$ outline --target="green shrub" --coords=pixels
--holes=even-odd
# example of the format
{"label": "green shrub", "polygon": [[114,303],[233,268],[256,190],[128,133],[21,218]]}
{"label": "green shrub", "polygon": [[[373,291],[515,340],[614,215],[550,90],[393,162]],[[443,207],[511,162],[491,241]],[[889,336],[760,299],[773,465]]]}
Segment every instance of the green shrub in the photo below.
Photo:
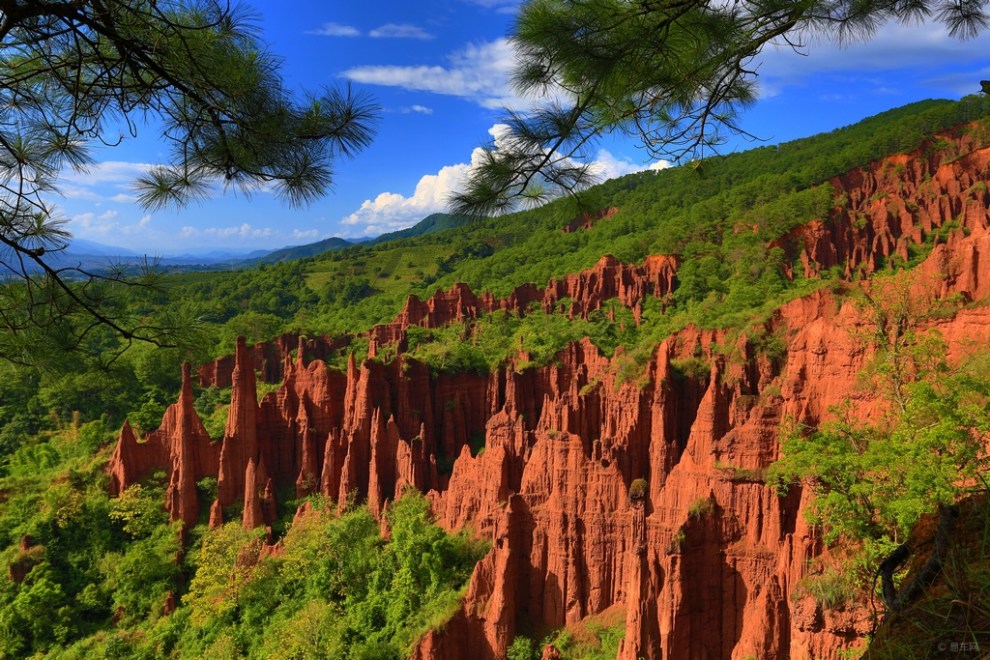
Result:
{"label": "green shrub", "polygon": [[713,507],[713,500],[709,497],[701,497],[691,503],[688,509],[688,516],[694,519],[699,519],[711,511]]}
{"label": "green shrub", "polygon": [[507,660],[539,660],[540,656],[540,652],[535,647],[533,640],[525,636],[517,635],[513,640],[507,651]]}

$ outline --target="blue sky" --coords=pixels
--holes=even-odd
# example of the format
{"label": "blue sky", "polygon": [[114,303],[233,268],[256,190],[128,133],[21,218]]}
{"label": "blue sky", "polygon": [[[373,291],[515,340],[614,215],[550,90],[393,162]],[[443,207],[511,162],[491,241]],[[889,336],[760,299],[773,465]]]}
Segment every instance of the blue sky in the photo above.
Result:
{"label": "blue sky", "polygon": [[[359,238],[409,226],[442,207],[445,196],[465,178],[474,148],[490,138],[504,107],[523,108],[532,101],[516,97],[507,82],[513,54],[506,36],[519,3],[514,0],[438,0],[354,2],[326,2],[322,0],[253,0],[261,32],[271,51],[285,60],[283,73],[290,87],[301,90],[349,83],[373,96],[383,109],[374,144],[353,159],[338,161],[333,193],[303,210],[287,208],[263,190],[247,197],[229,192],[180,210],[147,212],[133,202],[133,176],[164,158],[165,148],[152,126],[118,146],[93,152],[98,163],[84,173],[66,172],[57,206],[74,236],[158,256],[212,250],[270,249],[313,242],[332,236]],[[741,117],[744,129],[772,143],[805,136],[848,124],[881,111],[923,98],[955,98],[979,90],[979,81],[990,77],[990,34],[963,43],[948,37],[940,24],[906,26],[895,24],[884,27],[871,41],[840,48],[830,43],[809,43],[802,53],[770,49],[759,58],[761,100]],[[603,176],[619,175],[656,165],[634,143],[617,139],[602,143],[593,155]]]}

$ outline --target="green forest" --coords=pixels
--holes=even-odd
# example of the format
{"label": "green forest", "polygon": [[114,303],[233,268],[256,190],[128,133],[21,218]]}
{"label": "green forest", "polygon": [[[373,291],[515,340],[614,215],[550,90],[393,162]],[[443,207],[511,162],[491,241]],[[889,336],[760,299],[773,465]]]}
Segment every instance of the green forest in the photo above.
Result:
{"label": "green forest", "polygon": [[[955,102],[931,100],[892,110],[830,133],[654,172],[627,175],[537,209],[496,218],[434,220],[421,232],[232,272],[192,272],[163,275],[150,286],[114,289],[113,304],[126,318],[175,326],[178,345],[164,348],[131,340],[102,326],[85,333],[71,352],[56,337],[33,337],[32,359],[0,365],[0,657],[131,658],[278,657],[404,658],[424,631],[442,625],[456,610],[473,567],[488,548],[466,533],[451,536],[433,524],[424,495],[408,491],[387,512],[388,539],[362,501],[340,509],[318,497],[282,499],[275,531],[283,552],[265,555],[261,537],[233,522],[210,532],[204,522],[182,532],[165,513],[163,473],[110,498],[105,467],[124,420],[146,433],[155,430],[179,391],[181,361],[200,364],[232,352],[238,335],[253,344],[287,333],[349,337],[329,364],[342,370],[351,354],[363,360],[369,343],[362,333],[397,316],[410,294],[424,299],[459,282],[502,298],[527,282],[542,288],[547,282],[592,267],[605,253],[634,265],[653,255],[675,255],[680,261],[676,287],[666,300],[647,303],[639,325],[618,302],[581,319],[535,309],[522,316],[499,313],[440,329],[411,328],[407,353],[437,372],[490,372],[525,350],[532,360],[518,369],[550,364],[566,345],[587,336],[608,357],[621,348],[630,357],[627,377],[636,380],[659,341],[685,327],[753,329],[785,302],[825,286],[837,289],[865,275],[826,270],[819,278],[788,277],[792,264],[773,240],[845,203],[829,179],[890,154],[920,149],[948,163],[955,156],[937,134],[962,130],[990,142],[990,97],[984,95]],[[905,419],[938,416],[939,401],[983,388],[961,377],[911,386]],[[230,390],[196,389],[196,407],[214,440],[221,438]],[[560,641],[566,657],[614,657],[618,632],[602,623],[593,649]],[[918,519],[922,507],[915,492],[884,513],[892,530]],[[618,213],[586,230],[564,234],[561,228],[580,214],[614,207]],[[934,233],[914,249],[908,262],[890,260],[881,272],[888,275],[921,262],[936,240]],[[784,481],[808,469],[797,450],[777,474]],[[538,643],[519,637],[509,657],[538,657]],[[197,484],[205,512],[216,483]],[[868,460],[883,462],[903,449],[895,443]],[[772,337],[756,338],[767,352],[782,350]],[[814,441],[823,443],[843,429],[827,428]],[[841,518],[847,502],[826,501]],[[309,514],[293,518],[303,504]]]}

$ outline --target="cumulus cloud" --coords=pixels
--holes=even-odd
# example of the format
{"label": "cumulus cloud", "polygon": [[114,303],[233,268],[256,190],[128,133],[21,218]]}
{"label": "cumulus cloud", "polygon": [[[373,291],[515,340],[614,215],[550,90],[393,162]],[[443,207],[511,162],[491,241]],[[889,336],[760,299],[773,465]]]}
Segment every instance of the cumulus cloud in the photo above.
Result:
{"label": "cumulus cloud", "polygon": [[430,40],[435,37],[418,26],[407,24],[395,24],[389,23],[374,29],[369,32],[369,36],[373,38],[398,38],[424,40]]}
{"label": "cumulus cloud", "polygon": [[464,163],[442,167],[438,173],[423,176],[417,184],[413,193],[407,197],[397,193],[383,192],[373,199],[365,200],[358,209],[343,219],[342,224],[354,227],[359,235],[375,235],[411,226],[431,213],[442,211],[447,198],[452,192],[461,188],[466,180],[470,165]]}
{"label": "cumulus cloud", "polygon": [[328,22],[323,24],[320,28],[313,30],[306,31],[306,34],[333,37],[357,37],[361,36],[361,31],[352,26],[333,22]]}
{"label": "cumulus cloud", "polygon": [[529,110],[542,100],[523,96],[512,90],[510,82],[515,59],[514,47],[508,39],[503,38],[495,41],[469,45],[449,55],[445,66],[431,65],[408,66],[390,65],[371,65],[354,67],[343,72],[343,76],[355,82],[400,88],[413,91],[422,91],[463,98],[489,109],[506,107],[513,110]]}
{"label": "cumulus cloud", "polygon": [[666,160],[660,160],[645,166],[623,159],[618,158],[605,149],[600,149],[591,165],[591,171],[600,181],[619,177],[634,173],[648,170],[657,171],[671,167],[671,163]]}
{"label": "cumulus cloud", "polygon": [[[409,227],[432,213],[444,211],[446,203],[451,194],[462,189],[472,168],[482,162],[483,151],[477,147],[473,152],[470,162],[444,166],[438,173],[422,176],[412,194],[408,196],[392,192],[383,192],[373,199],[365,200],[358,209],[344,218],[341,224],[354,228],[357,235],[376,235]],[[603,180],[650,169],[655,170],[671,166],[667,161],[661,161],[648,165],[639,165],[627,160],[617,158],[605,149],[600,149],[591,165],[592,170],[599,179]],[[504,124],[496,124],[489,129],[497,147],[509,130]]]}

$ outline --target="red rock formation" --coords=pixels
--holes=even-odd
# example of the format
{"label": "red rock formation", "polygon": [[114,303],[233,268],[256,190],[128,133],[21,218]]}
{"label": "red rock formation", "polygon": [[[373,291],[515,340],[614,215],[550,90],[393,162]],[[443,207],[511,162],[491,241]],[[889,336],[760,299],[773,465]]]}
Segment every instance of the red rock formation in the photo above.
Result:
{"label": "red rock formation", "polygon": [[118,441],[114,453],[108,466],[108,471],[110,478],[110,494],[116,497],[128,486],[137,482],[156,468],[165,463],[161,445],[157,443],[138,442],[129,421],[125,421],[118,437]]}
{"label": "red rock formation", "polygon": [[[273,493],[283,487],[344,501],[353,494],[377,511],[409,485],[427,493],[440,523],[450,530],[467,528],[492,541],[492,550],[476,567],[461,609],[443,630],[426,634],[413,658],[502,658],[520,624],[537,635],[613,608],[624,608],[627,622],[620,658],[833,657],[856,641],[868,628],[863,611],[825,612],[796,587],[823,547],[804,519],[809,494],[798,489],[782,498],[762,481],[762,473],[779,455],[778,427],[785,418],[813,426],[827,418],[830,407],[849,397],[864,419],[883,408],[872,392],[857,387],[857,375],[873,354],[863,339],[873,322],[869,309],[826,289],[785,304],[756,332],[775,335],[786,348],[783,355],[764,355],[744,336],[688,328],[662,342],[636,382],[622,378],[628,356],[604,357],[588,340],[571,345],[547,368],[434,376],[425,366],[403,356],[387,365],[351,357],[345,374],[331,370],[320,360],[282,358],[283,385],[257,405],[252,357],[239,341],[232,374],[233,394],[222,451],[199,435],[186,386],[152,445],[142,446],[125,425],[109,472],[116,493],[152,469],[168,467],[178,502],[189,499],[186,474],[220,476],[210,524],[220,523],[223,508],[244,499],[244,526],[271,525],[276,514]],[[811,223],[781,240],[812,277],[827,268],[870,272],[957,216],[968,230],[941,241],[904,286],[914,301],[981,300],[989,296],[990,200],[974,182],[986,177],[990,151],[981,148],[945,166],[922,159],[884,161],[836,180],[850,201],[827,221]],[[648,295],[663,297],[675,287],[676,260],[659,256],[633,267],[604,256],[595,267],[538,288],[525,285],[504,301],[457,286],[424,302],[411,297],[396,323],[374,329],[373,341],[401,343],[409,325],[436,327],[500,309],[520,314],[535,300],[550,312],[569,297],[571,315],[586,315],[612,298],[635,310]],[[990,308],[973,306],[934,322],[957,360],[970,344],[990,342]],[[636,480],[645,481],[641,499],[629,497]],[[903,190],[918,208],[896,201]],[[169,507],[184,520],[189,507]],[[863,283],[866,294],[884,284]]]}
{"label": "red rock formation", "polygon": [[[774,243],[802,263],[805,278],[816,276],[823,270],[838,266],[848,277],[855,273],[871,274],[891,258],[898,257],[906,262],[910,259],[909,246],[918,246],[936,230],[953,222],[959,230],[978,231],[986,226],[986,210],[990,202],[986,181],[990,175],[990,150],[979,147],[950,162],[942,163],[933,155],[926,158],[920,153],[887,157],[869,168],[858,169],[831,181],[837,195],[845,195],[846,203],[826,219],[817,220],[797,228]],[[963,137],[958,145],[962,149],[973,149]]]}
{"label": "red rock formation", "polygon": [[242,524],[244,529],[251,530],[264,524],[264,518],[259,490],[262,482],[258,477],[258,472],[255,460],[252,456],[248,461],[244,478],[244,488]]}
{"label": "red rock formation", "polygon": [[45,548],[40,545],[35,545],[34,540],[30,535],[23,535],[20,540],[18,551],[16,555],[10,562],[8,566],[8,581],[15,583],[22,583],[33,568],[44,560],[45,552]]}
{"label": "red rock formation", "polygon": [[[501,311],[522,315],[528,312],[531,304],[538,302],[543,310],[549,313],[561,311],[571,317],[587,318],[589,314],[600,309],[607,300],[615,299],[633,311],[637,324],[640,319],[643,303],[649,295],[663,299],[674,290],[677,265],[677,258],[664,255],[650,256],[640,266],[623,264],[610,255],[605,255],[591,268],[558,280],[552,278],[542,291],[531,284],[520,285],[508,298],[497,299],[487,292],[479,298],[464,284],[456,284],[448,291],[438,291],[425,302],[414,296],[409,297],[403,310],[393,323],[376,326],[368,332],[373,354],[379,346],[397,344],[400,351],[405,349],[405,330],[411,326],[435,328],[475,319],[492,312]],[[560,300],[570,299],[568,309],[560,309]]]}
{"label": "red rock formation", "polygon": [[[289,358],[292,351],[296,350],[297,360],[325,360],[350,343],[350,338],[345,336],[332,338],[327,337],[309,338],[287,333],[271,341],[258,343],[246,348],[248,355],[255,372],[259,372],[263,381],[267,383],[280,383],[285,376],[284,366]],[[202,387],[215,387],[222,388],[231,387],[235,356],[229,355],[200,366],[198,370],[198,384]]]}
{"label": "red rock formation", "polygon": [[111,494],[118,495],[128,486],[141,480],[157,469],[165,469],[167,477],[166,506],[172,520],[182,520],[188,525],[195,524],[200,512],[195,482],[205,477],[217,475],[219,447],[211,441],[193,406],[193,396],[189,364],[184,364],[179,401],[167,409],[160,428],[148,435],[143,442],[137,441],[129,424],[125,422],[113,457],[108,466]]}
{"label": "red rock formation", "polygon": [[213,529],[223,525],[223,510],[218,500],[215,500],[211,506],[208,524],[209,528]]}
{"label": "red rock formation", "polygon": [[596,213],[585,212],[571,220],[562,230],[565,234],[583,230],[591,229],[599,221],[613,217],[619,211],[615,206],[607,209],[602,209]]}
{"label": "red rock formation", "polygon": [[257,435],[258,404],[254,369],[248,355],[244,338],[237,339],[237,347],[232,379],[232,391],[230,409],[219,457],[218,497],[221,506],[228,506],[243,496],[246,492],[245,487],[246,470],[251,462],[257,463],[259,457]]}

